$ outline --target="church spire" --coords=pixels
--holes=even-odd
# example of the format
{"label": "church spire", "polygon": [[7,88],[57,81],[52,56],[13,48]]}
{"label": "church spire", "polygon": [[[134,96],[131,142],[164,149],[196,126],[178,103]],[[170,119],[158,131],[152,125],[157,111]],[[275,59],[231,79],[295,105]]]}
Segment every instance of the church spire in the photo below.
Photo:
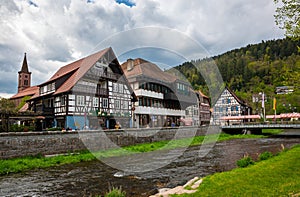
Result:
{"label": "church spire", "polygon": [[26,53],[24,53],[24,57],[22,67],[20,72],[27,73],[29,73],[28,66],[27,62]]}
{"label": "church spire", "polygon": [[26,54],[25,52],[24,57],[21,69],[18,73],[19,74],[18,81],[18,92],[19,92],[31,86],[31,72],[29,72],[27,61]]}

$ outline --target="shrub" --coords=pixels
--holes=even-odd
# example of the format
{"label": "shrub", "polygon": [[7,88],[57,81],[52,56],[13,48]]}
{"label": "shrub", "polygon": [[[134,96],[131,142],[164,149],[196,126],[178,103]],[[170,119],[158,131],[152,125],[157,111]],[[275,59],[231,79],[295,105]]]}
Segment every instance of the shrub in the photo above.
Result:
{"label": "shrub", "polygon": [[26,126],[14,124],[15,125],[11,125],[9,131],[12,132],[22,132],[33,131],[34,129],[34,127],[32,126]]}
{"label": "shrub", "polygon": [[51,128],[48,128],[47,131],[61,131],[63,129],[60,127],[55,127]]}
{"label": "shrub", "polygon": [[266,151],[266,152],[260,154],[258,159],[259,161],[266,160],[274,156],[273,155],[271,152]]}
{"label": "shrub", "polygon": [[253,165],[254,163],[253,159],[251,157],[247,156],[245,156],[245,157],[241,159],[236,162],[237,166],[242,168],[246,167],[250,165]]}
{"label": "shrub", "polygon": [[111,190],[106,194],[105,193],[105,197],[126,197],[126,192],[121,190],[121,188],[114,188]]}

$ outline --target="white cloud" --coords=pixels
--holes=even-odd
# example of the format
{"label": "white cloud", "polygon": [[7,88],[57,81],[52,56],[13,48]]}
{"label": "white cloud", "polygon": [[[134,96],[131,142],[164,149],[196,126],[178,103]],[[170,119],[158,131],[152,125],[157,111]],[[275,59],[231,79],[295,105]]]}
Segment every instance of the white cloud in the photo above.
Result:
{"label": "white cloud", "polygon": [[10,98],[15,94],[2,93],[0,91],[0,98]]}
{"label": "white cloud", "polygon": [[[119,41],[118,48],[112,48],[116,51],[122,51],[122,47],[130,46],[130,44],[140,42],[136,39],[145,39],[140,43],[150,42],[149,38],[156,40],[163,46],[169,46],[171,50],[179,51],[190,58],[200,58],[201,54],[192,50],[182,38],[191,38],[203,45],[212,55],[219,54],[231,49],[244,46],[251,43],[256,43],[262,40],[272,39],[283,37],[283,32],[275,25],[273,16],[275,11],[274,1],[267,1],[255,0],[251,1],[233,0],[205,0],[201,1],[193,0],[189,1],[177,0],[170,1],[150,0],[139,0],[131,1],[136,5],[130,8],[124,4],[119,4],[112,0],[96,0],[91,3],[81,0],[60,0],[54,1],[34,0],[32,5],[26,0],[3,0],[0,7],[0,26],[1,30],[0,39],[0,92],[15,93],[17,84],[17,71],[20,70],[24,52],[28,54],[29,68],[32,73],[32,81],[34,85],[41,83],[48,79],[60,66],[91,53],[102,41],[119,32],[148,26],[174,29],[181,34],[180,40],[176,40],[172,35],[157,34],[158,38],[148,32],[138,36],[128,35]],[[158,42],[153,42],[156,46]]]}

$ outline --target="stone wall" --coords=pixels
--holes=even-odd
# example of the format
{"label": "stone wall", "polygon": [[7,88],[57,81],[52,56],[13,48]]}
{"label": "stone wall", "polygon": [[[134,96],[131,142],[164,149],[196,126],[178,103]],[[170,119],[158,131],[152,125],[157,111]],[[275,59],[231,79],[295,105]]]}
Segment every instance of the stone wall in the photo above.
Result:
{"label": "stone wall", "polygon": [[24,156],[41,154],[44,155],[58,154],[86,150],[102,150],[111,148],[115,148],[119,146],[126,146],[141,143],[184,138],[191,137],[198,135],[205,135],[207,128],[182,127],[182,128],[145,129],[116,130],[96,131],[79,131],[63,132],[59,131],[43,132],[34,132],[12,133],[0,133],[0,158],[4,159]]}

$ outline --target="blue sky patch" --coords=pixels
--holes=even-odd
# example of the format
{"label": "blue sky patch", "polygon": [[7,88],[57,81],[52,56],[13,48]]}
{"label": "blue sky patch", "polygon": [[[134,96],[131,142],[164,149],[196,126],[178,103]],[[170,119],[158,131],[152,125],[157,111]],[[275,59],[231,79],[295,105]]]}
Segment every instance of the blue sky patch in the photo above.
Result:
{"label": "blue sky patch", "polygon": [[135,3],[130,0],[116,0],[117,3],[122,4],[122,3],[130,7],[132,7],[136,5]]}

